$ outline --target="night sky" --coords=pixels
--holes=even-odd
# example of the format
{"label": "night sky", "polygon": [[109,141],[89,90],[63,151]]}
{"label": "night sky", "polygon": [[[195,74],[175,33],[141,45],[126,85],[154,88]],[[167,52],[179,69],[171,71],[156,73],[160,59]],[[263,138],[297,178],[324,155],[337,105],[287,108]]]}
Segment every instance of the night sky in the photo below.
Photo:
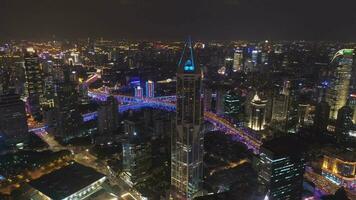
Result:
{"label": "night sky", "polygon": [[133,39],[182,39],[188,35],[200,39],[250,39],[291,40],[295,39],[318,40],[356,41],[356,0],[226,0],[0,0],[0,39],[49,39],[54,33],[59,38],[100,37],[118,39],[124,38]]}

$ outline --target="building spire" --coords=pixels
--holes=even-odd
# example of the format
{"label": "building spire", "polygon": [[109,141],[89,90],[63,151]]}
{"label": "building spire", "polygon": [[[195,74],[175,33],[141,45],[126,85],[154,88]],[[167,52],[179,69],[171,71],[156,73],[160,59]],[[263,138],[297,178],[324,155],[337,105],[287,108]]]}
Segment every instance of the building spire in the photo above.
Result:
{"label": "building spire", "polygon": [[191,37],[189,36],[185,43],[180,59],[178,65],[178,72],[181,73],[200,73],[200,69],[196,66],[194,54],[194,49],[193,49]]}

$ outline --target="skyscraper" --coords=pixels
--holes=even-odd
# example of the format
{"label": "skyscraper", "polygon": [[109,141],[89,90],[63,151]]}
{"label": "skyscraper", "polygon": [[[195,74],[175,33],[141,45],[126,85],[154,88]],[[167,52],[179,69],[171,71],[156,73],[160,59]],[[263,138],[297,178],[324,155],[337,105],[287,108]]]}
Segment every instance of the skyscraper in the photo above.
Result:
{"label": "skyscraper", "polygon": [[338,110],[345,105],[349,96],[350,90],[351,75],[353,62],[354,50],[352,49],[342,49],[336,53],[331,63],[338,62],[335,70],[333,73],[332,81],[331,81],[329,90],[327,92],[327,101],[330,106],[330,118],[335,120],[338,115]]}
{"label": "skyscraper", "polygon": [[315,112],[314,123],[314,127],[317,131],[322,132],[326,132],[329,121],[330,106],[329,105],[323,98],[316,106]]}
{"label": "skyscraper", "polygon": [[244,118],[242,116],[241,118],[241,113],[243,113],[242,107],[243,109],[243,104],[241,95],[236,92],[237,91],[229,90],[226,94],[224,98],[224,110],[225,114],[230,116],[240,121]]}
{"label": "skyscraper", "polygon": [[143,96],[143,90],[141,86],[137,86],[136,88],[135,86],[134,92],[134,96],[140,98],[144,97]]}
{"label": "skyscraper", "polygon": [[201,68],[195,61],[192,45],[190,39],[189,39],[185,45],[180,59],[178,64],[177,79],[177,101],[176,124],[176,130],[172,137],[171,164],[171,175],[172,197],[175,199],[192,199],[197,194],[201,187],[203,175],[203,138],[202,131],[203,109],[201,98]]}
{"label": "skyscraper", "polygon": [[340,108],[338,112],[338,116],[336,122],[335,131],[337,135],[338,140],[341,141],[342,141],[348,137],[351,130],[352,130],[353,126],[352,118],[353,116],[353,110],[348,106],[346,105],[341,108]]}
{"label": "skyscraper", "polygon": [[260,153],[260,159],[258,176],[259,182],[263,185],[269,200],[283,200],[287,199],[292,200],[300,200],[302,195],[303,187],[304,162],[303,155],[303,149],[301,143],[296,138],[290,137],[279,137],[265,143],[261,146]]}
{"label": "skyscraper", "polygon": [[266,114],[266,108],[267,100],[264,100],[260,99],[260,98],[257,93],[256,93],[254,97],[251,101],[251,110],[250,114],[249,125],[248,127],[254,130],[259,131],[264,129]]}
{"label": "skyscraper", "polygon": [[154,96],[155,91],[154,86],[154,82],[150,80],[149,79],[146,83],[146,97],[151,98],[155,97]]}
{"label": "skyscraper", "polygon": [[21,101],[20,96],[16,94],[8,94],[4,95],[0,95],[0,139],[3,138],[8,141],[13,141],[9,143],[15,143],[19,142],[27,136],[28,130],[26,114],[25,109],[25,105],[23,101]]}
{"label": "skyscraper", "polygon": [[236,49],[236,51],[234,53],[233,66],[233,70],[234,72],[241,71],[243,60],[243,56],[242,52],[243,53],[241,49]]}
{"label": "skyscraper", "polygon": [[100,134],[112,134],[117,129],[119,121],[118,120],[118,105],[117,101],[113,96],[109,96],[106,102],[101,105],[98,111],[98,130]]}
{"label": "skyscraper", "polygon": [[80,123],[82,120],[80,113],[78,111],[78,94],[76,90],[76,85],[70,79],[70,73],[69,69],[64,69],[64,80],[56,84],[55,89],[55,97],[54,101],[55,119],[56,123],[55,128],[55,135],[63,139],[63,140],[67,140],[77,135],[80,127]]}
{"label": "skyscraper", "polygon": [[25,53],[24,59],[25,61],[25,67],[26,81],[28,96],[28,102],[29,100],[31,114],[36,118],[34,119],[40,119],[41,117],[41,109],[40,105],[43,97],[43,90],[44,84],[42,70],[40,66],[39,59],[36,53],[32,48],[28,48]]}

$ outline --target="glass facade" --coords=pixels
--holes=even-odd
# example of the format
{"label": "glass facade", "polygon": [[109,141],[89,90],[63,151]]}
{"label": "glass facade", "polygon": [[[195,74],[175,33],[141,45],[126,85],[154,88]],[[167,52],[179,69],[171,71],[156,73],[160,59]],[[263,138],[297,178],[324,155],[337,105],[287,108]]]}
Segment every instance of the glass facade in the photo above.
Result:
{"label": "glass facade", "polygon": [[[200,190],[203,174],[202,161],[203,163],[203,137],[201,127],[203,116],[203,109],[201,98],[201,70],[195,65],[193,57],[193,50],[189,41],[185,46],[179,66],[177,76],[177,102],[176,125],[176,130],[172,137],[171,171],[171,175],[172,197],[175,199],[192,199],[196,193]],[[189,68],[187,67],[187,63],[189,64]]]}

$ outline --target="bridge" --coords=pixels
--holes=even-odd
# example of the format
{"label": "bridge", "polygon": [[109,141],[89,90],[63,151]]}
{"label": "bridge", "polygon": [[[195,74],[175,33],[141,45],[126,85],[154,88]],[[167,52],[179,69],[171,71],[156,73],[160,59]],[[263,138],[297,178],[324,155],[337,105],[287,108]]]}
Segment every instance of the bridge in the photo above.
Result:
{"label": "bridge", "polygon": [[[215,113],[208,111],[204,111],[204,119],[211,123],[218,129],[226,133],[226,134],[234,136],[234,138],[243,143],[250,149],[257,153],[261,144],[262,144],[258,135],[251,131],[245,128],[239,127],[233,123],[224,116],[215,114]],[[125,112],[128,110],[136,110],[144,108],[148,108],[159,109],[168,111],[172,112],[176,110],[176,103],[175,105],[176,97],[174,96],[168,96],[149,98],[141,98],[129,96],[121,95],[113,95],[117,100],[124,105],[119,105],[118,112]],[[99,101],[105,101],[110,95],[104,92],[100,91],[91,91],[87,94],[93,99]],[[89,121],[95,119],[97,116],[97,112],[91,112],[83,115],[83,121]]]}

